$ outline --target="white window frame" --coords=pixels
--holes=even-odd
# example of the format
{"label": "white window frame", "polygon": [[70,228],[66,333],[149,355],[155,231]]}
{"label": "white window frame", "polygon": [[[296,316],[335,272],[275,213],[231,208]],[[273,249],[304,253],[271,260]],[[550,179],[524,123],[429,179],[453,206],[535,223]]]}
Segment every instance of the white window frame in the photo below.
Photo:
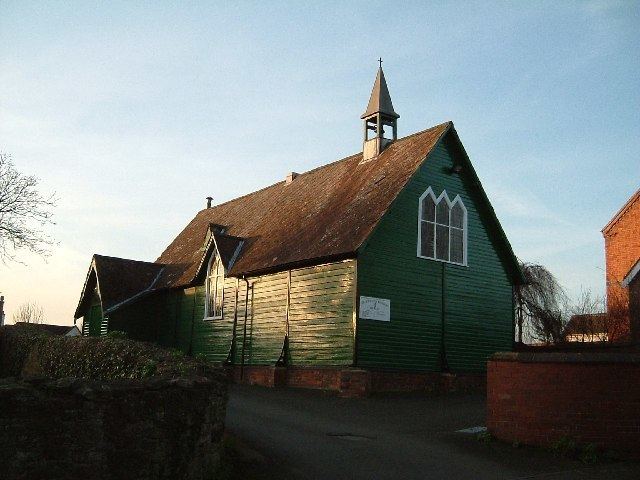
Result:
{"label": "white window frame", "polygon": [[[460,196],[456,195],[451,201],[445,189],[437,198],[431,186],[425,191],[419,198],[419,205],[417,223],[417,257],[440,262],[463,266],[468,266],[468,254],[467,250],[468,244],[468,213],[465,205]],[[421,235],[422,221],[422,207],[423,201],[428,195],[434,200],[436,211],[438,205],[441,201],[445,201],[448,205],[449,209],[449,253],[448,257],[451,258],[451,238],[450,229],[455,227],[451,227],[451,208],[458,202],[463,209],[463,262],[461,263],[436,258],[437,232],[437,224],[434,217],[434,256],[432,257],[422,255]]]}
{"label": "white window frame", "polygon": [[[212,272],[211,269],[215,264],[216,259],[220,256],[214,251],[209,260],[207,268],[207,274],[205,278],[206,295],[205,298],[205,311],[204,320],[211,320],[222,319],[224,315],[224,289],[225,277],[224,266],[220,258],[220,266],[222,273]],[[222,286],[220,300],[220,314],[216,316],[210,315],[209,309],[211,297],[210,289],[212,280],[215,280],[215,285],[217,286],[217,281],[218,277],[222,277]],[[216,296],[217,292],[213,292]]]}

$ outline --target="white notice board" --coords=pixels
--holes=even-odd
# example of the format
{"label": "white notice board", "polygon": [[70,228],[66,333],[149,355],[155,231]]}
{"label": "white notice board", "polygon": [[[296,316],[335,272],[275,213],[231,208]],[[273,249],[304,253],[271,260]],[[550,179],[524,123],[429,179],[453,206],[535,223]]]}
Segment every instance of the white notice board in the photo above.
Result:
{"label": "white notice board", "polygon": [[381,321],[390,321],[390,300],[388,299],[360,296],[359,317],[362,319],[367,319]]}

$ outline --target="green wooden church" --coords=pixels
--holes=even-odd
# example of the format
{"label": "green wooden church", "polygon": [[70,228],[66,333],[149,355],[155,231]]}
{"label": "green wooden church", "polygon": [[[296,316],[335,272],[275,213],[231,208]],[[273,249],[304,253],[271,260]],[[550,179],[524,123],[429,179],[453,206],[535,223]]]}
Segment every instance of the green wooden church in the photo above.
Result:
{"label": "green wooden church", "polygon": [[363,151],[302,174],[291,173],[281,182],[230,201],[200,210],[154,263],[94,255],[74,318],[82,318],[83,335],[102,335],[112,330],[126,331],[131,338],[152,341],[233,366],[248,377],[269,384],[278,383],[272,375],[284,375],[289,383],[338,389],[341,370],[422,374],[429,372],[471,373],[484,371],[487,358],[496,351],[512,349],[514,337],[513,285],[522,281],[517,260],[451,121],[402,138],[397,138],[398,115],[395,111],[380,67],[363,119]]}

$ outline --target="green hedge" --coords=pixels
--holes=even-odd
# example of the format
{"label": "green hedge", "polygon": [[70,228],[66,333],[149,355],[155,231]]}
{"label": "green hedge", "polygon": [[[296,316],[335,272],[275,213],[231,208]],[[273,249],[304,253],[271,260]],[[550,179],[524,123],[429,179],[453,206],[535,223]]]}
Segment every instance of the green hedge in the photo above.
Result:
{"label": "green hedge", "polygon": [[6,326],[0,327],[0,377],[17,377],[21,375],[22,369],[29,354],[34,345],[50,336],[37,328],[29,325],[24,325],[20,326]]}
{"label": "green hedge", "polygon": [[111,335],[104,337],[71,337],[48,335],[29,325],[0,327],[0,376],[43,376],[53,378],[73,377],[97,380],[128,379],[137,379],[158,376],[178,377],[197,375],[208,376],[217,370],[203,360],[184,356],[180,351],[162,349],[154,344],[129,340],[116,335]]}

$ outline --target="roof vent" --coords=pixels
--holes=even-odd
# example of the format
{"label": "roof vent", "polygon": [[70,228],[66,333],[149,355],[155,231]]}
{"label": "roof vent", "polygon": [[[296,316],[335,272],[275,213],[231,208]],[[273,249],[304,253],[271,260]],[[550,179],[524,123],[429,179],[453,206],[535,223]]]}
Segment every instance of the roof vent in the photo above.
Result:
{"label": "roof vent", "polygon": [[213,198],[211,196],[207,196],[209,197],[206,197],[207,203],[207,207],[205,208],[211,208]]}
{"label": "roof vent", "polygon": [[286,183],[287,185],[291,183],[299,174],[295,172],[290,172],[286,177]]}

